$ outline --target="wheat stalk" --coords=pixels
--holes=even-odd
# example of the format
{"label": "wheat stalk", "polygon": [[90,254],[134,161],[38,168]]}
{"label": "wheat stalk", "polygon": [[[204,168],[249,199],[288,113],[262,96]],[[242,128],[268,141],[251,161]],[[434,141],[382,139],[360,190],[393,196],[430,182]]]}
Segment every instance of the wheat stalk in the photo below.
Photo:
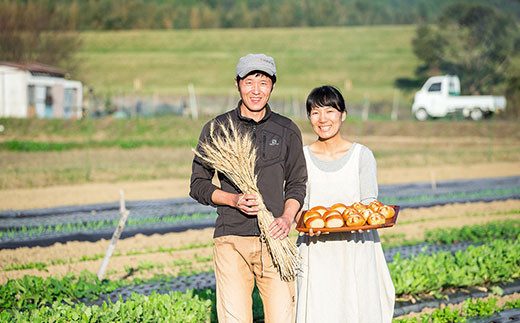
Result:
{"label": "wheat stalk", "polygon": [[222,173],[227,177],[245,194],[256,194],[259,198],[259,204],[258,221],[261,232],[261,237],[266,243],[274,264],[280,274],[282,280],[287,281],[292,281],[296,277],[296,273],[299,267],[301,258],[294,243],[287,237],[283,239],[274,239],[270,234],[268,229],[274,218],[271,212],[266,208],[257,186],[257,176],[254,171],[256,162],[256,149],[253,145],[253,141],[250,133],[240,131],[229,117],[227,124],[221,123],[215,126],[215,121],[210,124],[209,140],[199,143],[199,151],[193,150],[195,154],[210,166]]}

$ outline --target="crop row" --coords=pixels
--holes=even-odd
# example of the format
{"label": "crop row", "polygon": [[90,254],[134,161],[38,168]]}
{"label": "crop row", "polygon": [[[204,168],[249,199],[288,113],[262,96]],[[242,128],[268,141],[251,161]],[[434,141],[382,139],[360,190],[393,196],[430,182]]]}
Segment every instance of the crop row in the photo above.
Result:
{"label": "crop row", "polygon": [[[425,234],[425,240],[430,243],[447,244],[451,244],[463,241],[469,241],[476,243],[491,241],[497,239],[509,239],[517,237],[520,233],[520,219],[508,219],[510,220],[495,221],[484,224],[477,224],[468,226],[464,226],[461,228],[438,228],[431,230],[427,230]],[[520,210],[515,210],[509,214],[520,214]]]}
{"label": "crop row", "polygon": [[447,307],[440,309],[436,309],[430,314],[422,314],[419,319],[418,317],[401,319],[394,319],[392,323],[450,323],[454,322],[463,323],[467,322],[469,318],[477,318],[488,317],[497,312],[507,309],[515,309],[520,308],[520,299],[510,302],[506,302],[505,306],[499,306],[496,304],[498,300],[497,298],[491,298],[487,300],[475,299],[477,300],[468,299],[463,303],[461,309]]}
{"label": "crop row", "polygon": [[49,305],[56,301],[71,305],[79,301],[98,300],[101,295],[110,293],[121,287],[132,285],[138,285],[154,283],[166,284],[177,281],[176,277],[161,275],[156,275],[152,278],[144,279],[136,278],[131,281],[119,280],[99,280],[96,275],[85,270],[78,276],[71,273],[67,274],[60,278],[52,277],[43,278],[35,276],[31,276],[27,275],[22,278],[10,280],[4,285],[0,286],[0,311],[17,309],[22,310],[35,310],[43,306]]}
{"label": "crop row", "polygon": [[[470,241],[476,244],[491,241],[495,239],[516,239],[520,233],[520,219],[509,219],[505,220],[493,221],[482,224],[466,225],[460,228],[447,228],[425,229],[424,239],[410,240],[404,240],[405,234],[382,234],[381,239],[384,249],[400,246],[410,245],[414,245],[422,243],[439,244],[451,244],[466,241]],[[519,214],[520,210],[515,210],[508,212],[497,212],[487,216],[511,214]],[[475,216],[483,216],[483,214],[475,214]],[[455,218],[453,216],[449,218]]]}
{"label": "crop row", "polygon": [[511,187],[507,188],[488,188],[476,191],[470,192],[455,192],[440,194],[427,194],[415,196],[391,197],[385,197],[380,199],[382,203],[386,204],[395,205],[400,205],[404,203],[426,202],[433,201],[441,200],[445,200],[468,199],[466,200],[478,199],[491,196],[503,196],[516,195],[520,194],[520,187]]}
{"label": "crop row", "polygon": [[[406,233],[397,234],[393,233],[386,233],[381,235],[381,241],[383,245],[383,249],[387,249],[400,246],[416,245],[421,243],[440,244],[451,244],[463,241],[470,241],[476,244],[489,241],[496,239],[515,239],[520,233],[520,219],[509,219],[505,220],[493,221],[481,224],[466,225],[460,228],[446,228],[426,229],[424,235],[424,239],[408,240],[405,239]],[[489,216],[513,214],[520,214],[520,209],[507,212],[498,212],[490,214],[474,214],[474,216]],[[450,220],[455,216],[449,216]],[[428,221],[426,218],[424,221]]]}
{"label": "crop row", "polygon": [[474,286],[490,283],[508,282],[520,277],[520,239],[511,241],[501,240],[495,240],[479,247],[470,246],[464,251],[459,251],[454,254],[442,251],[431,255],[420,254],[407,259],[401,259],[398,253],[392,262],[388,264],[397,295],[418,295],[422,293],[433,292],[440,293],[444,289],[451,287],[456,288]]}
{"label": "crop row", "polygon": [[[0,231],[0,241],[28,238],[35,238],[52,234],[62,234],[84,232],[89,232],[102,230],[113,229],[118,225],[119,220],[108,220],[51,225],[35,227],[25,227]],[[175,224],[188,221],[197,221],[217,218],[216,217],[216,213],[200,214],[202,213],[196,213],[192,214],[170,215],[159,217],[139,218],[135,219],[129,218],[126,223],[126,227],[139,227],[166,224]]]}
{"label": "crop row", "polygon": [[211,317],[212,300],[200,298],[190,290],[185,293],[176,292],[167,294],[153,294],[149,296],[134,294],[126,301],[120,300],[114,303],[105,303],[100,307],[95,305],[89,306],[82,304],[72,305],[62,303],[58,301],[49,306],[43,306],[32,311],[18,311],[10,312],[6,311],[0,312],[0,322],[7,322],[100,322],[190,322],[197,323],[210,321]]}
{"label": "crop row", "polygon": [[[408,259],[403,259],[397,254],[393,262],[388,265],[395,287],[397,296],[419,296],[425,293],[432,292],[440,294],[445,288],[457,288],[512,281],[520,277],[520,239],[511,241],[496,240],[478,247],[469,247],[465,252],[458,252],[454,255],[448,252],[441,252],[430,255],[421,255]],[[26,276],[22,279],[10,280],[0,288],[0,309],[34,309],[58,300],[71,303],[80,299],[96,299],[100,294],[112,292],[119,287],[131,284],[131,282],[117,281],[100,281],[91,274],[86,274],[76,279],[74,276],[68,275],[61,279],[55,278],[43,278]]]}

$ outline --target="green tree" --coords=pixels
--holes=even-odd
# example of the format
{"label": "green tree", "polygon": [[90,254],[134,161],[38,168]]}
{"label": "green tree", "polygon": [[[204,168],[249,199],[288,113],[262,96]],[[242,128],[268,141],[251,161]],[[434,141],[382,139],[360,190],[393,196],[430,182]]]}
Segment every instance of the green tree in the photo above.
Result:
{"label": "green tree", "polygon": [[513,63],[507,74],[507,84],[505,94],[507,101],[508,106],[506,110],[505,117],[511,119],[520,119],[520,59],[517,59],[515,63]]}
{"label": "green tree", "polygon": [[469,94],[477,94],[498,92],[503,91],[507,81],[506,72],[517,52],[520,44],[520,39],[517,25],[513,17],[505,14],[490,6],[479,4],[456,3],[445,8],[440,15],[435,25],[420,25],[417,29],[415,38],[412,43],[414,52],[424,64],[418,71],[419,78],[421,73],[434,74],[445,73],[458,75],[461,79],[462,90]]}
{"label": "green tree", "polygon": [[78,34],[74,32],[76,20],[70,17],[75,8],[66,6],[55,6],[53,10],[49,10],[50,1],[30,2],[19,4],[3,0],[0,4],[0,60],[18,62],[38,62],[60,67],[71,72],[76,71],[79,62],[75,59],[75,54],[81,45],[81,41]]}

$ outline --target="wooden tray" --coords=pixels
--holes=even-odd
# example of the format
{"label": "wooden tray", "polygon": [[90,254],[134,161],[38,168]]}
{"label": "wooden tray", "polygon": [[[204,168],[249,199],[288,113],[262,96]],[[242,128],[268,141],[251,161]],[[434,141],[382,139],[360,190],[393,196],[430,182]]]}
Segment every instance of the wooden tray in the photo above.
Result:
{"label": "wooden tray", "polygon": [[[389,205],[395,209],[395,215],[391,218],[386,220],[385,224],[373,225],[366,224],[361,226],[355,226],[349,227],[344,224],[344,226],[336,228],[327,228],[313,229],[314,232],[320,231],[323,232],[342,232],[362,230],[368,230],[375,229],[386,228],[394,226],[397,220],[398,215],[400,207],[396,205]],[[305,227],[303,221],[304,215],[306,211],[304,211],[301,216],[296,226],[296,230],[300,232],[309,232],[310,228]]]}

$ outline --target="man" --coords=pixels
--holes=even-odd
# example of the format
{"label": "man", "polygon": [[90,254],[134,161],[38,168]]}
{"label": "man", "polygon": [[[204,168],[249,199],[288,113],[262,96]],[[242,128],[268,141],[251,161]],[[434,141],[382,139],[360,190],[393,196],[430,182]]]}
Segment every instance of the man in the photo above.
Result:
{"label": "man", "polygon": [[[196,156],[193,161],[190,191],[190,196],[203,204],[215,206],[218,214],[214,234],[214,265],[217,284],[217,311],[219,322],[252,322],[252,292],[256,281],[264,306],[265,322],[294,322],[294,282],[283,282],[273,264],[265,243],[260,238],[260,231],[257,218],[258,206],[257,196],[240,192],[231,181],[219,172],[220,188],[211,183],[215,171],[205,164]],[[276,67],[273,59],[263,54],[248,54],[240,59],[237,65],[235,84],[241,98],[236,108],[217,117],[206,124],[202,130],[199,142],[207,141],[210,125],[212,121],[225,122],[230,118],[243,131],[251,132],[257,152],[257,161],[255,171],[258,177],[257,185],[267,208],[273,213],[275,219],[269,228],[269,232],[274,238],[285,239],[292,223],[303,202],[305,195],[307,175],[300,131],[291,120],[271,111],[268,102],[276,81]]]}

